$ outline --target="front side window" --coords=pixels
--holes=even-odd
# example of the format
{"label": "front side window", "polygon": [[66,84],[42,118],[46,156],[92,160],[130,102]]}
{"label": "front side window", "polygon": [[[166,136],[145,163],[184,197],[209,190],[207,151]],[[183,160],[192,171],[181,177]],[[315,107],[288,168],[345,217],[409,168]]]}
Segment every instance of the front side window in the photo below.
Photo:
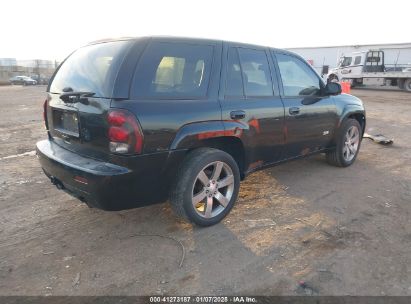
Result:
{"label": "front side window", "polygon": [[238,49],[244,85],[245,96],[258,97],[273,96],[273,89],[268,60],[265,51],[242,48]]}
{"label": "front side window", "polygon": [[133,93],[134,97],[159,98],[169,98],[184,99],[205,97],[207,93],[213,51],[213,47],[208,45],[200,45],[177,43],[154,42],[148,46],[141,59],[135,74],[133,81]]}
{"label": "front side window", "polygon": [[352,59],[352,57],[343,57],[343,59],[341,65],[343,67],[351,65]]}
{"label": "front side window", "polygon": [[304,62],[296,57],[284,54],[276,54],[276,56],[280,72],[283,85],[284,95],[289,97],[296,96],[316,96],[320,95],[321,90],[320,81],[319,77]]}
{"label": "front side window", "polygon": [[354,64],[357,65],[361,63],[361,56],[356,56],[355,59]]}

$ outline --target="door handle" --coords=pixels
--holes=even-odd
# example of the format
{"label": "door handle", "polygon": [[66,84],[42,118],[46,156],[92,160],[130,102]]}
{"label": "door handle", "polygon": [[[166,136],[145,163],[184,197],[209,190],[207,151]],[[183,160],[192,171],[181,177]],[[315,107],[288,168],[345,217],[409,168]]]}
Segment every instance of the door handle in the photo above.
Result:
{"label": "door handle", "polygon": [[300,113],[300,108],[296,107],[293,107],[289,108],[289,114],[292,115],[296,115]]}
{"label": "door handle", "polygon": [[244,111],[240,110],[236,110],[238,111],[234,111],[230,112],[230,115],[231,119],[241,119],[245,118],[246,115]]}

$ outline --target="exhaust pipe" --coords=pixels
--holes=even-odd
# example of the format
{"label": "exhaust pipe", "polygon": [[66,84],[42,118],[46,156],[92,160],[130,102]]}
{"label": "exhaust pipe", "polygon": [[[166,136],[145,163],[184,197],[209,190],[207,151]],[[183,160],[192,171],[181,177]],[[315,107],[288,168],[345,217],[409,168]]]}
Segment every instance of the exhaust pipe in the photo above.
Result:
{"label": "exhaust pipe", "polygon": [[64,189],[64,185],[56,178],[54,177],[50,177],[50,179],[51,183],[57,187],[57,189],[62,190]]}
{"label": "exhaust pipe", "polygon": [[[64,190],[65,188],[62,182],[56,178],[52,176],[50,177],[49,177],[52,184],[56,186],[56,188],[60,190]],[[83,196],[76,196],[80,201],[84,203],[90,208],[94,208],[94,206],[89,203]]]}

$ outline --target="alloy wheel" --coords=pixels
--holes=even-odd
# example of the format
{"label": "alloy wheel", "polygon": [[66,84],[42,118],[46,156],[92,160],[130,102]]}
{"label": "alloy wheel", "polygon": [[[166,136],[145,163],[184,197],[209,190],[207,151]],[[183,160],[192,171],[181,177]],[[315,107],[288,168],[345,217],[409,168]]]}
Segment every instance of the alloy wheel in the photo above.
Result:
{"label": "alloy wheel", "polygon": [[358,128],[355,126],[351,126],[347,131],[347,132],[344,139],[343,154],[344,160],[348,162],[352,160],[355,156],[357,152],[359,145],[360,141],[360,137]]}
{"label": "alloy wheel", "polygon": [[212,218],[220,214],[229,204],[234,191],[234,177],[232,169],[225,163],[220,161],[215,161],[205,166],[197,175],[192,190],[192,203],[195,210],[198,215],[204,218]]}

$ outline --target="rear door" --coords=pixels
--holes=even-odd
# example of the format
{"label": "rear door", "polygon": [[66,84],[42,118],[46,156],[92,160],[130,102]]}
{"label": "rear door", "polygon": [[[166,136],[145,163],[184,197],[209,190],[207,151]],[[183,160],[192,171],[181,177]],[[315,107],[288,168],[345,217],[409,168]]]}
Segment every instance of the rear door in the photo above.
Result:
{"label": "rear door", "polygon": [[222,80],[220,84],[220,95],[222,110],[222,118],[228,131],[237,125],[232,122],[244,125],[241,137],[246,146],[246,158],[245,162],[248,166],[246,171],[280,160],[284,143],[284,135],[283,131],[284,121],[284,107],[280,97],[276,78],[272,76],[273,66],[267,49],[263,48],[245,46],[227,43],[224,48],[224,67]]}
{"label": "rear door", "polygon": [[289,53],[285,53],[277,51],[273,53],[278,69],[278,75],[281,80],[281,94],[285,106],[286,146],[286,158],[292,158],[308,154],[316,151],[328,146],[333,137],[337,122],[337,110],[332,96],[322,96],[324,84],[320,78],[308,64],[300,58]]}
{"label": "rear door", "polygon": [[[135,42],[130,40],[116,41],[85,46],[77,50],[62,63],[51,82],[48,91],[47,123],[50,135],[56,143],[72,151],[85,155],[101,159],[107,159],[109,155],[107,132],[108,127],[106,117],[112,98],[116,97],[114,91],[115,83],[124,59]],[[70,94],[80,92],[84,95],[78,95],[62,100],[64,94]]]}

